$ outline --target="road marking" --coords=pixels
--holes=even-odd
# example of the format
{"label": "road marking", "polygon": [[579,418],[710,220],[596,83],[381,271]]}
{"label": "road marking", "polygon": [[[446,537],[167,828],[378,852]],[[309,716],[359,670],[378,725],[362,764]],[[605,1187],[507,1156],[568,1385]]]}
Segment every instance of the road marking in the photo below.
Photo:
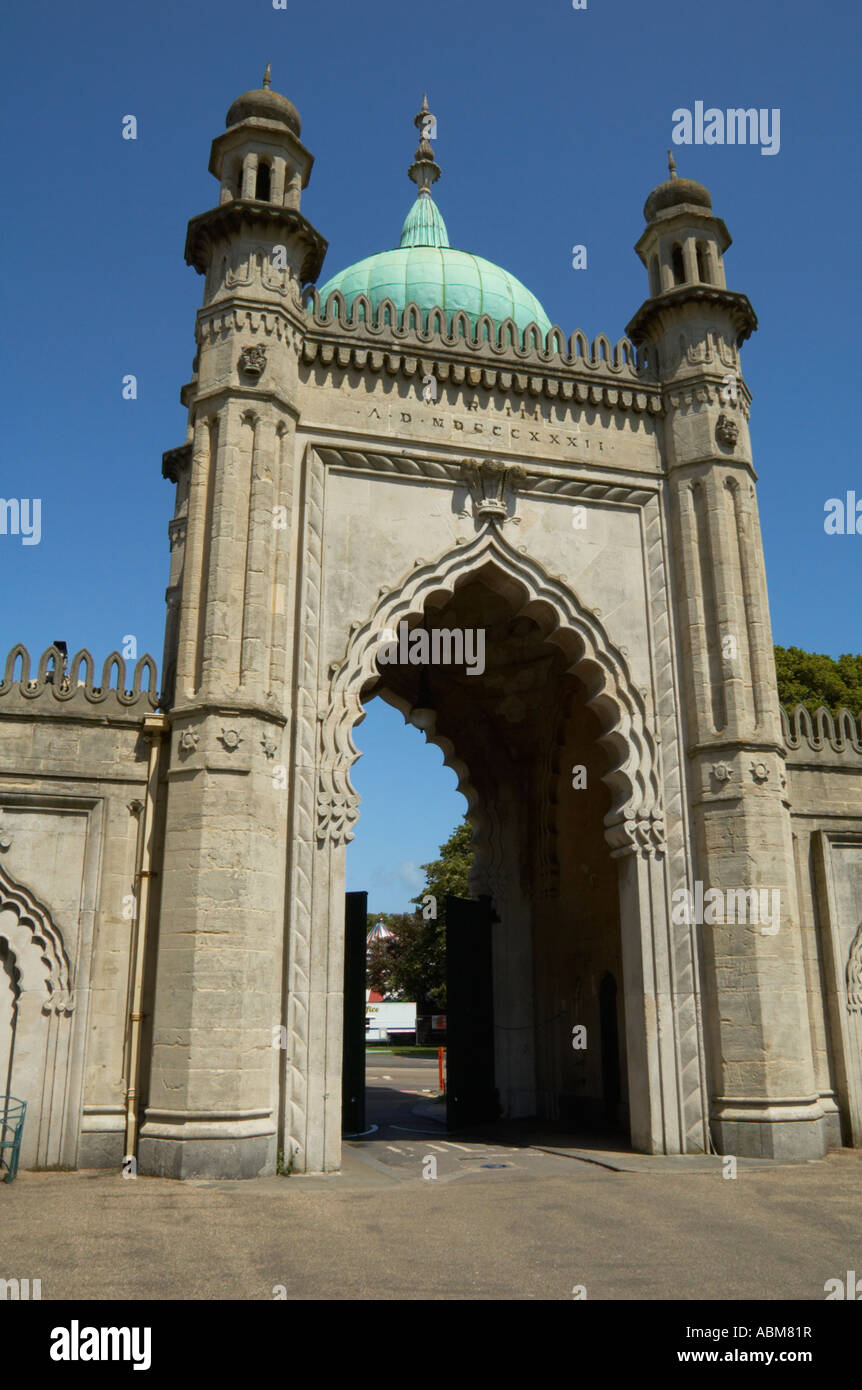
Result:
{"label": "road marking", "polygon": [[420,1135],[430,1135],[431,1132],[439,1134],[439,1129],[435,1129],[434,1131],[423,1130],[412,1127],[408,1127],[392,1124],[388,1127],[404,1132]]}
{"label": "road marking", "polygon": [[468,1146],[456,1143],[453,1141],[447,1141],[450,1147],[458,1148],[467,1153],[471,1154],[475,1151]]}
{"label": "road marking", "polygon": [[401,1154],[406,1151],[396,1146],[388,1145],[387,1144],[387,1148],[397,1153]]}

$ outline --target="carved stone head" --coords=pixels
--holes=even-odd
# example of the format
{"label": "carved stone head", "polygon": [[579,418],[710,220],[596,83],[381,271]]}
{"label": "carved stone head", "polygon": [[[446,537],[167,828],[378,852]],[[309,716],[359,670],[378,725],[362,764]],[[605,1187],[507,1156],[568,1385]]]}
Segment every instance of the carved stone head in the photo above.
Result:
{"label": "carved stone head", "polygon": [[732,449],[736,445],[739,434],[739,425],[733,418],[721,413],[716,425],[716,438],[723,444]]}

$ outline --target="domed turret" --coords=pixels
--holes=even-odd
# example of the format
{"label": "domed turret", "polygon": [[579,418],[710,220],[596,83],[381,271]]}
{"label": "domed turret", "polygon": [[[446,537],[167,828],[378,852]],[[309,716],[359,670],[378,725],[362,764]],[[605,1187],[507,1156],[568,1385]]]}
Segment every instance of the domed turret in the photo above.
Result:
{"label": "domed turret", "polygon": [[710,194],[706,187],[694,180],[681,178],[677,174],[675,161],[670,150],[668,154],[669,179],[657,186],[649,195],[644,206],[644,218],[648,223],[653,221],[658,214],[683,205],[699,206],[711,211],[712,206]]}
{"label": "domed turret", "polygon": [[248,91],[237,98],[228,110],[225,131],[213,142],[209,170],[221,181],[220,204],[238,200],[255,201],[299,210],[301,189],[307,185],[314,158],[300,141],[301,120],[295,106],[283,95],[271,89],[271,67],[267,64],[261,88]]}
{"label": "domed turret", "polygon": [[[300,118],[293,104],[284,96],[271,90],[270,64],[266,66],[262,88],[245,93],[232,104],[227,115],[227,128],[212,142],[209,170],[220,181],[219,206],[190,220],[186,243],[186,260],[204,275],[216,264],[220,269],[207,280],[208,299],[230,295],[237,256],[243,255],[246,267],[254,265],[264,246],[278,247],[279,267],[302,285],[319,274],[327,244],[301,213],[301,190],[307,186],[314,159],[299,139]],[[278,278],[270,283],[268,293],[281,294]]]}
{"label": "domed turret", "polygon": [[229,128],[249,119],[263,119],[283,125],[298,137],[301,133],[301,123],[299,114],[294,105],[284,96],[271,90],[271,65],[267,64],[261,88],[248,91],[237,98],[230,107],[226,119],[226,127]]}
{"label": "domed turret", "polygon": [[672,152],[668,151],[669,178],[652,191],[643,207],[647,225],[635,248],[649,275],[649,296],[627,326],[627,334],[635,344],[665,340],[680,313],[687,320],[693,305],[699,313],[729,312],[737,346],[757,328],[757,320],[747,296],[727,290],[723,257],[732,240],[725,224],[713,211],[710,193],[701,183],[678,176]]}
{"label": "domed turret", "polygon": [[694,180],[679,178],[672,152],[668,151],[669,178],[652,191],[643,207],[647,225],[635,248],[649,275],[649,297],[628,325],[627,334],[638,344],[648,339],[663,311],[671,305],[719,303],[732,310],[737,339],[740,343],[757,327],[757,321],[747,297],[727,290],[723,255],[732,242],[725,223],[713,213],[710,191]]}

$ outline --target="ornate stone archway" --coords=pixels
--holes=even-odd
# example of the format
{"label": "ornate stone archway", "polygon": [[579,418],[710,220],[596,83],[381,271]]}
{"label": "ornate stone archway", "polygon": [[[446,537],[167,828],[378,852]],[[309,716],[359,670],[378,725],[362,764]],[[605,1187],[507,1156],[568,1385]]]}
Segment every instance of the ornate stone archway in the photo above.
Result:
{"label": "ornate stone archway", "polygon": [[[299,866],[307,893],[307,926],[296,935],[297,917],[292,923],[288,1026],[290,1053],[286,1075],[285,1143],[296,1155],[298,1166],[337,1168],[340,1018],[333,995],[339,991],[344,850],[358,818],[358,800],[349,771],[359,755],[351,733],[363,714],[363,693],[380,678],[376,658],[383,635],[404,620],[421,619],[429,602],[453,596],[459,585],[486,573],[510,596],[515,613],[540,619],[546,641],[557,646],[586,691],[586,704],[598,721],[607,770],[602,775],[611,797],[603,831],[618,871],[632,1143],[640,1151],[677,1153],[704,1148],[701,1042],[695,1029],[682,1047],[674,1018],[681,1002],[672,964],[674,949],[664,832],[661,760],[649,712],[649,693],[635,687],[625,655],[613,645],[599,617],[583,607],[562,580],[548,575],[533,558],[512,548],[494,523],[431,562],[419,561],[399,586],[380,592],[372,614],[351,626],[343,659],[330,668],[328,685],[321,690],[314,775],[314,843]],[[326,1005],[325,1065],[319,1069],[326,1105],[315,1107],[306,1079],[315,1075],[313,1053],[323,994],[332,1001]],[[451,740],[430,731],[459,776],[460,788],[479,817],[469,770]],[[325,960],[314,943],[326,940]],[[697,1017],[697,1003],[691,999],[689,1013]]]}

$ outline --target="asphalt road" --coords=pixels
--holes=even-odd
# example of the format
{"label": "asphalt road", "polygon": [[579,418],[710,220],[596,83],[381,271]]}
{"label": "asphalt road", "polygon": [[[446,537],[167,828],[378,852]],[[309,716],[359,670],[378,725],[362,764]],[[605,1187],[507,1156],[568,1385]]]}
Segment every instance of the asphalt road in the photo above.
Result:
{"label": "asphalt road", "polygon": [[375,1135],[345,1145],[341,1174],[237,1182],[179,1183],[144,1177],[125,1179],[117,1172],[21,1173],[13,1184],[0,1184],[0,1277],[41,1278],[43,1300],[161,1299],[270,1300],[282,1284],[289,1300],[570,1300],[574,1286],[584,1285],[590,1300],[824,1299],[824,1282],[862,1267],[862,1151],[838,1151],[823,1161],[794,1165],[740,1162],[736,1179],[723,1178],[719,1158],[651,1158],[570,1148],[540,1136],[493,1131],[486,1141],[448,1135],[440,1124],[412,1113],[412,1104],[426,1103],[437,1063],[379,1055],[370,1063],[369,1113],[379,1114]]}
{"label": "asphalt road", "polygon": [[[518,1152],[491,1147],[460,1150],[445,1139],[408,1140],[390,1162],[347,1151],[342,1175],[205,1184],[142,1178],[126,1180],[116,1173],[21,1173],[12,1185],[0,1184],[0,1276],[42,1279],[42,1299],[272,1299],[275,1287],[284,1284],[289,1300],[570,1299],[575,1285],[584,1285],[589,1299],[824,1299],[824,1281],[862,1268],[860,1225],[862,1154],[845,1150],[818,1164],[743,1171],[731,1182],[716,1172],[614,1172],[594,1164],[545,1153],[520,1162]],[[423,1158],[438,1157],[437,1179],[423,1178]]]}

